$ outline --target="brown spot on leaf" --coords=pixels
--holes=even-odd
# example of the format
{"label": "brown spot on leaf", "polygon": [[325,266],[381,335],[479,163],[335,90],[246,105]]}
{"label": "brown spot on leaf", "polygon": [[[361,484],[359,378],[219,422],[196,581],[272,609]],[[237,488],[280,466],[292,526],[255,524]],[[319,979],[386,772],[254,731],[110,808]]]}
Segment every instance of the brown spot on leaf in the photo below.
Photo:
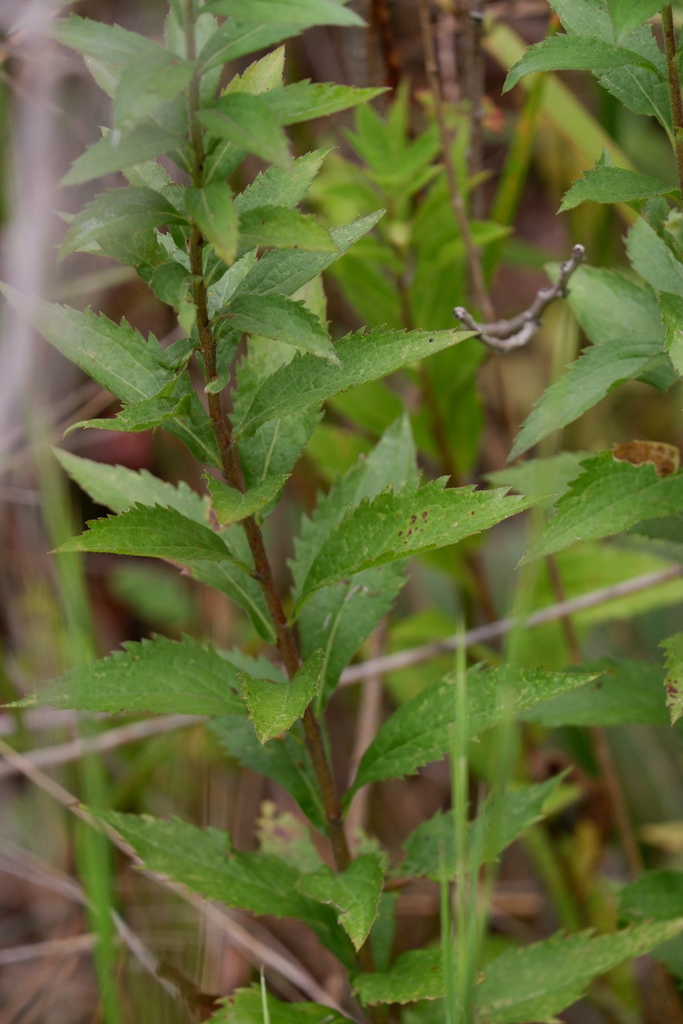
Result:
{"label": "brown spot on leaf", "polygon": [[679,470],[680,456],[680,451],[675,445],[659,442],[635,440],[627,443],[614,445],[612,449],[613,458],[618,461],[627,461],[637,466],[647,463],[653,463],[658,476],[663,478]]}

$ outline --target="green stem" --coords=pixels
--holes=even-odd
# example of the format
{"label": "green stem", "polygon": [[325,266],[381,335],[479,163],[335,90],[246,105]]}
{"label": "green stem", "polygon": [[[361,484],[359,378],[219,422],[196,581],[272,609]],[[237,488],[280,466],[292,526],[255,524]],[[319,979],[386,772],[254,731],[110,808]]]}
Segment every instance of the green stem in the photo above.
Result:
{"label": "green stem", "polygon": [[679,186],[683,197],[683,103],[681,97],[681,86],[676,58],[676,41],[671,4],[665,4],[661,10],[667,68],[669,90],[672,112],[674,132],[673,146],[677,167]]}
{"label": "green stem", "polygon": [[[351,857],[344,831],[342,807],[323,741],[319,722],[309,706],[303,717],[305,738],[324,805],[330,839],[337,870],[341,871],[349,865]],[[253,576],[259,581],[275,629],[277,644],[290,681],[300,667],[300,658],[294,633],[289,625],[276,586],[260,527],[252,515],[242,522],[254,562]],[[202,253],[204,241],[199,227],[193,223],[189,243],[190,266],[193,279],[193,295],[196,308],[196,322],[206,378],[210,380],[216,376],[216,341],[212,331],[208,311],[206,283],[204,279]],[[219,451],[223,474],[228,484],[244,493],[245,481],[238,450],[231,433],[229,422],[224,415],[219,394],[208,393],[208,409]],[[200,105],[200,80],[195,71],[189,85],[188,97],[190,136],[193,154],[191,175],[193,187],[202,188],[204,156],[202,129],[196,115]],[[196,60],[193,4],[188,0],[185,27],[187,60]]]}

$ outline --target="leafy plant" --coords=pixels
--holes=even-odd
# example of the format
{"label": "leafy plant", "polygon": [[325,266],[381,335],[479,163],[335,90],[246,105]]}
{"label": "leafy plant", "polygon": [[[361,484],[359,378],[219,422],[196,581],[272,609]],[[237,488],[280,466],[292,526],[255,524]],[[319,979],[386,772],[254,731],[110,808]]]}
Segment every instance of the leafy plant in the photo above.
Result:
{"label": "leafy plant", "polygon": [[[70,220],[60,253],[101,253],[131,268],[176,315],[183,337],[166,348],[123,321],[26,297],[4,285],[6,300],[27,312],[41,335],[122,402],[117,416],[76,425],[99,430],[170,432],[203,468],[204,491],[60,452],[60,464],[94,501],[112,510],[59,550],[162,558],[241,607],[263,648],[223,650],[188,636],[135,641],[99,662],[73,668],[24,701],[98,712],[168,712],[204,716],[224,752],[287,789],[320,842],[297,858],[277,836],[254,853],[237,849],[227,831],[97,808],[91,814],[133,848],[147,868],[225,906],[301,921],[344,970],[348,983],[340,1011],[305,1003],[287,1004],[256,988],[240,991],[212,1013],[215,1021],[355,1019],[361,1011],[377,1022],[407,1003],[402,1020],[499,1024],[550,1021],[601,975],[682,933],[683,909],[658,898],[661,875],[647,872],[621,895],[626,927],[562,934],[491,957],[485,947],[488,908],[501,852],[557,809],[574,796],[564,777],[533,783],[516,768],[517,716],[528,722],[598,726],[658,720],[664,700],[659,669],[646,663],[537,664],[518,628],[502,661],[493,651],[467,669],[461,635],[455,667],[428,679],[378,728],[345,791],[338,789],[325,710],[352,659],[394,606],[409,574],[408,558],[442,559],[474,585],[481,572],[472,538],[534,506],[555,506],[531,539],[525,562],[547,556],[550,575],[568,548],[628,531],[657,559],[663,539],[680,551],[683,535],[681,472],[662,457],[662,446],[536,459],[497,472],[493,490],[462,484],[474,464],[482,410],[475,382],[486,340],[527,338],[538,317],[533,311],[505,329],[475,321],[467,332],[450,327],[451,304],[466,301],[471,252],[439,160],[449,161],[466,192],[466,117],[453,147],[436,110],[420,134],[409,133],[409,91],[402,86],[384,117],[366,104],[384,90],[284,81],[284,47],[273,49],[221,86],[224,64],[279,43],[313,25],[361,25],[358,15],[338,0],[171,0],[164,43],[75,15],[55,22],[55,38],[85,56],[91,73],[113,101],[113,126],[74,163],[63,184],[81,184],[120,170],[129,184],[98,195]],[[646,21],[660,6],[624,0],[550,0],[565,30],[530,48],[508,76],[506,90],[528,73],[587,68],[628,109],[657,119],[671,142],[680,170],[677,184],[612,165],[607,157],[568,190],[561,210],[586,202],[627,203],[637,214],[626,243],[633,274],[575,265],[567,302],[592,344],[542,395],[517,436],[510,457],[519,457],[590,409],[619,384],[636,379],[666,391],[683,371],[683,118],[671,7],[661,7],[666,52],[661,52]],[[454,807],[425,821],[405,839],[403,865],[393,866],[374,837],[347,835],[344,820],[356,792],[370,783],[408,776],[449,754]],[[292,586],[284,593],[263,534],[308,443],[329,484],[293,538]],[[425,876],[441,884],[441,942],[391,958],[395,888]],[[350,142],[365,168],[318,149],[295,157],[286,127],[358,106]],[[329,271],[368,326],[333,342],[328,326],[322,273]],[[323,403],[373,436],[362,457],[332,466],[331,448],[344,431],[322,417]],[[680,632],[667,641],[666,701],[674,723],[683,712]],[[491,792],[470,815],[467,776],[481,734],[492,755],[482,770]],[[423,391],[424,403],[410,418],[386,378],[400,371]],[[469,224],[474,247],[498,244],[509,232],[508,224],[481,220]],[[344,205],[354,219],[332,228],[299,208],[309,191],[327,221]],[[519,591],[518,614],[530,612],[543,586],[527,574]],[[422,480],[417,455],[438,463],[448,475]],[[254,157],[267,166],[239,190]],[[569,272],[550,268],[561,292]]]}

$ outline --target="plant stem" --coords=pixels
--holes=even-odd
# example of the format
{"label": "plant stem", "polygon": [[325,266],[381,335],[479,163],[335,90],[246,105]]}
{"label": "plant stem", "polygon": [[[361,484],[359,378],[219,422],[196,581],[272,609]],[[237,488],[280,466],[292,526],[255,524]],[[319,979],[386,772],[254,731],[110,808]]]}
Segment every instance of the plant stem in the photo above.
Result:
{"label": "plant stem", "polygon": [[[465,14],[468,25],[469,42],[468,51],[468,63],[465,70],[466,78],[466,97],[469,102],[469,116],[470,128],[468,169],[471,177],[480,176],[483,166],[482,111],[482,100],[484,92],[484,69],[482,43],[484,24],[483,0],[469,0]],[[484,214],[484,199],[481,185],[475,185],[470,196],[472,212],[475,218],[482,218]]]}
{"label": "plant stem", "polygon": [[393,30],[391,13],[387,0],[371,0],[371,25],[378,37],[385,70],[385,85],[391,89],[396,89],[402,78],[402,69]]}
{"label": "plant stem", "polygon": [[[589,732],[594,753],[598,764],[626,861],[632,878],[637,878],[643,868],[643,862],[630,818],[626,798],[617,772],[604,728],[597,726],[591,726]],[[575,664],[581,661],[581,650],[573,623],[569,614],[564,614],[561,621],[571,660]],[[556,599],[560,602],[566,601],[566,596],[555,557],[549,554],[546,560],[551,585]]]}
{"label": "plant stem", "polygon": [[450,133],[447,126],[441,93],[435,49],[430,20],[429,7],[429,0],[418,0],[419,11],[425,56],[425,65],[429,86],[433,98],[437,122],[441,138],[443,160],[452,207],[459,227],[466,253],[474,298],[486,321],[493,321],[495,314],[485,284],[479,252],[473,240],[462,195],[458,184],[452,157]]}
{"label": "plant stem", "polygon": [[[343,827],[342,808],[317,718],[309,706],[303,716],[305,738],[324,805],[330,839],[337,870],[342,871],[349,865],[351,858]],[[260,584],[276,633],[277,644],[290,680],[294,677],[300,667],[300,658],[294,633],[289,625],[276,586],[260,527],[252,515],[242,522],[254,562],[253,576]],[[196,321],[206,379],[211,381],[216,375],[216,341],[210,325],[202,256],[204,241],[199,227],[193,222],[189,245],[190,267],[193,279],[193,295],[196,308]],[[223,475],[230,486],[244,493],[245,481],[237,447],[232,437],[228,421],[223,413],[219,394],[208,393],[208,409],[219,451]],[[199,78],[195,71],[189,84],[188,95],[190,138],[193,152],[192,181],[194,187],[202,188],[204,152],[201,126],[196,116],[200,105]],[[196,60],[193,5],[187,0],[185,27],[187,60]]]}
{"label": "plant stem", "polygon": [[683,197],[683,103],[681,97],[681,87],[676,58],[676,41],[671,4],[665,4],[661,10],[667,67],[669,91],[672,111],[674,133],[673,146],[677,167],[679,186]]}

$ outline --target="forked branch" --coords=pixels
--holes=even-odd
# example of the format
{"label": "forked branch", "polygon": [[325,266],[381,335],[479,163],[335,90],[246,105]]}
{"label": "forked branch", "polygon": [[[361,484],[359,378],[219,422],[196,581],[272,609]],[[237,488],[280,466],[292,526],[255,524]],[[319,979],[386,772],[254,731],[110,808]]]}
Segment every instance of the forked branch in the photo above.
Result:
{"label": "forked branch", "polygon": [[455,307],[453,311],[455,318],[461,321],[466,328],[477,331],[481,340],[490,347],[498,351],[505,352],[522,347],[528,343],[540,325],[542,313],[549,304],[556,299],[566,297],[568,291],[567,285],[571,276],[585,258],[585,249],[583,245],[578,244],[573,247],[571,257],[560,265],[560,270],[557,282],[549,288],[540,289],[529,307],[522,313],[512,318],[483,324],[476,322],[465,307]]}

